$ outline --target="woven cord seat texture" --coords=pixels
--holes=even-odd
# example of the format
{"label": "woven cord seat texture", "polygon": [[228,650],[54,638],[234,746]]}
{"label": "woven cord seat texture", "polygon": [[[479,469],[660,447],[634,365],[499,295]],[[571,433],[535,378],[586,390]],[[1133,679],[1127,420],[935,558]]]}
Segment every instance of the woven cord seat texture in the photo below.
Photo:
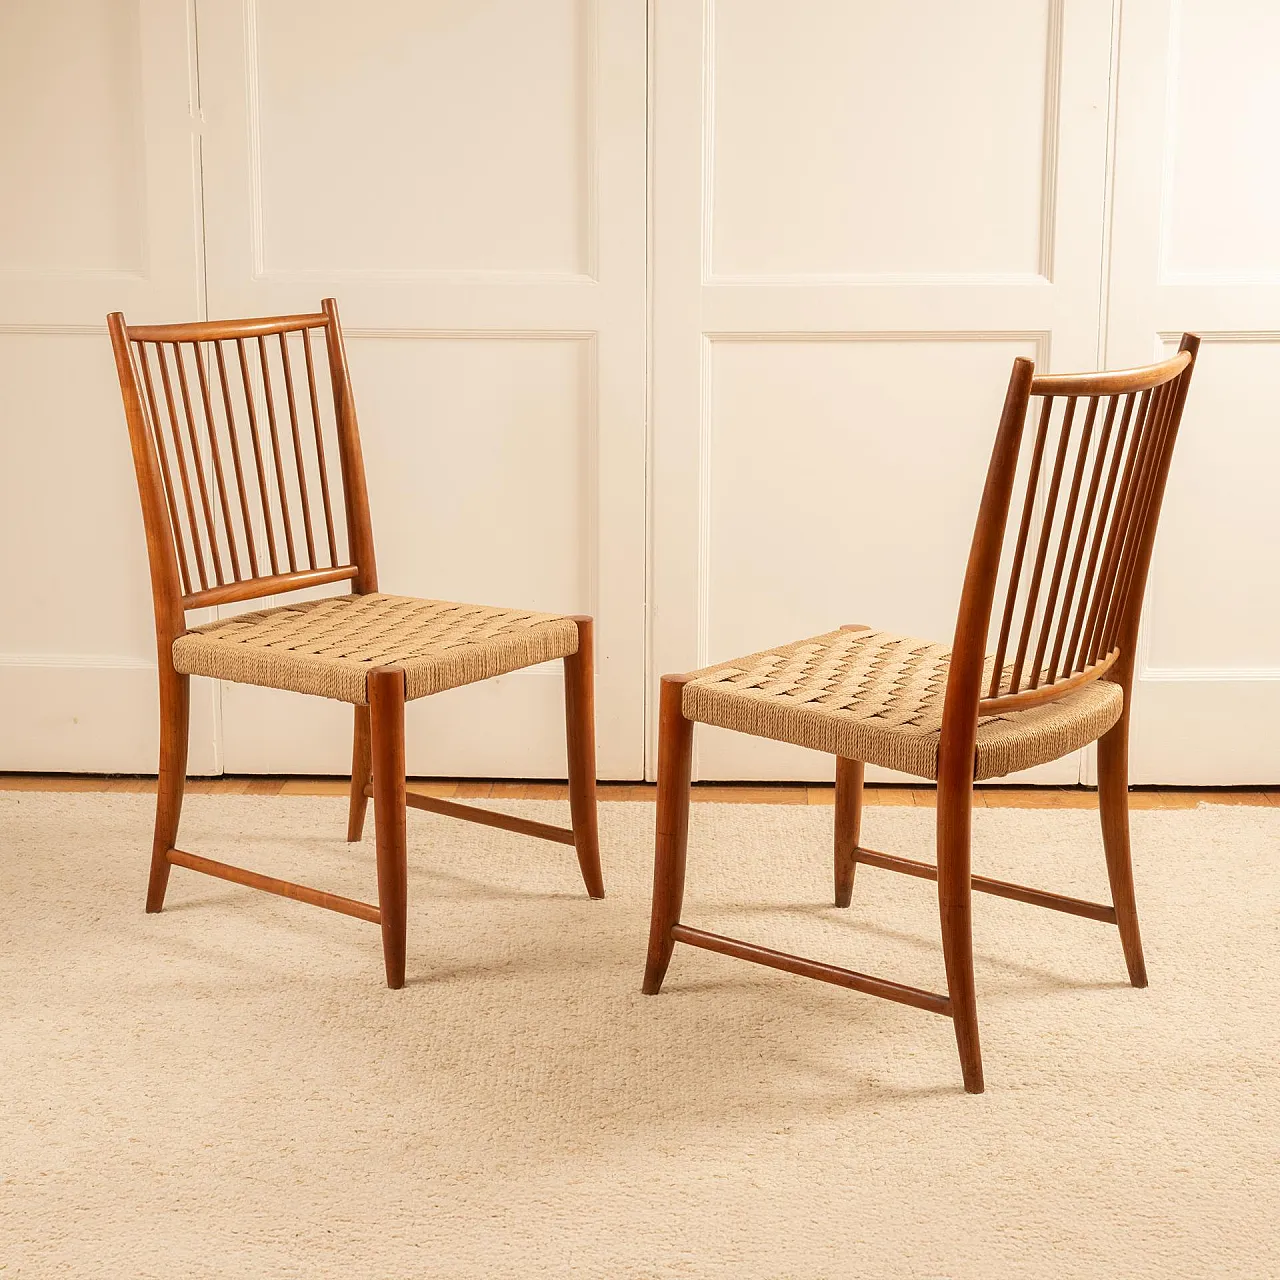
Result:
{"label": "woven cord seat texture", "polygon": [[[878,631],[836,631],[695,671],[683,690],[683,715],[698,722],[786,742],[928,778],[935,779],[950,649],[940,644]],[[992,778],[1060,758],[1097,739],[1117,722],[1124,708],[1121,686],[1099,679],[1041,706],[981,718],[977,733],[975,779]]]}
{"label": "woven cord seat texture", "polygon": [[387,664],[405,668],[407,698],[414,699],[576,653],[579,629],[571,617],[374,593],[334,597],[243,614],[195,628],[174,641],[172,653],[178,672],[322,696],[357,704],[367,704],[366,680],[370,670]]}

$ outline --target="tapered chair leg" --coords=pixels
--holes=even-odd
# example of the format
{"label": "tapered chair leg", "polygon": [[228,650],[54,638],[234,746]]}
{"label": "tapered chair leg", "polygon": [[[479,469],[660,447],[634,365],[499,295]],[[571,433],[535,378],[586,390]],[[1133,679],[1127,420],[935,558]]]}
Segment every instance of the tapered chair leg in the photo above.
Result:
{"label": "tapered chair leg", "polygon": [[1121,720],[1098,741],[1098,780],[1100,817],[1112,898],[1129,976],[1133,987],[1144,988],[1148,983],[1137,913],[1131,860],[1128,797],[1128,716],[1127,709]]}
{"label": "tapered chair leg", "polygon": [[407,842],[404,732],[405,680],[403,668],[385,667],[370,671],[367,680],[375,814],[377,880],[387,986],[396,990],[404,986],[407,918]]}
{"label": "tapered chair leg", "polygon": [[167,854],[175,846],[185,787],[189,734],[190,681],[188,676],[179,674],[161,659],[159,681],[160,707],[160,745],[153,847],[145,911],[153,913],[162,910],[171,865]]}
{"label": "tapered chair leg", "polygon": [[578,651],[564,659],[566,728],[569,795],[575,846],[583,879],[589,896],[596,899],[605,897],[600,860],[596,795],[596,760],[595,741],[593,620],[589,617],[576,617],[579,640]]}
{"label": "tapered chair leg", "polygon": [[954,1027],[966,1092],[983,1093],[984,1085],[976,1007],[976,997],[973,966],[970,857],[972,784],[966,781],[958,784],[939,777],[937,800],[937,848],[938,886],[942,939]]}
{"label": "tapered chair leg", "polygon": [[642,990],[646,995],[659,993],[674,947],[671,928],[679,922],[684,890],[690,797],[693,723],[683,716],[682,699],[686,676],[665,676],[661,681],[654,883],[650,938]]}
{"label": "tapered chair leg", "polygon": [[372,780],[370,733],[370,715],[368,706],[356,705],[354,709],[354,729],[347,838],[348,842],[356,842],[362,838],[368,798],[366,792]]}
{"label": "tapered chair leg", "polygon": [[863,798],[864,763],[836,757],[835,799],[834,900],[837,907],[850,906],[856,866],[855,853],[859,840]]}

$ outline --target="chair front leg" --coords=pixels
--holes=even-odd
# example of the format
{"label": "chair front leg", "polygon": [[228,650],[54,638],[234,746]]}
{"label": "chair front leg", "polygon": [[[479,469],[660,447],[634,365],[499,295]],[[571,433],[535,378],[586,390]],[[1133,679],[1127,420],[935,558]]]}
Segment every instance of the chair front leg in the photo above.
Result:
{"label": "chair front leg", "polygon": [[579,640],[577,652],[564,658],[568,786],[575,846],[583,879],[589,896],[597,900],[604,897],[599,847],[596,793],[596,754],[595,743],[593,619],[586,616],[575,617]]}
{"label": "chair front leg", "polygon": [[835,781],[835,830],[834,871],[835,889],[834,900],[837,907],[850,906],[856,868],[855,853],[859,841],[863,799],[864,766],[863,762],[837,757]]}
{"label": "chair front leg", "polygon": [[693,722],[683,717],[682,700],[685,676],[664,676],[661,683],[654,884],[649,945],[642,990],[646,995],[659,993],[674,947],[672,928],[679,922],[684,890],[690,799]]}
{"label": "chair front leg", "polygon": [[1099,807],[1111,893],[1130,981],[1134,987],[1145,988],[1148,983],[1137,913],[1131,857],[1128,798],[1128,711],[1127,706],[1121,720],[1098,741],[1098,777]]}
{"label": "chair front leg", "polygon": [[405,673],[401,667],[382,667],[370,672],[367,679],[375,812],[377,880],[387,986],[396,990],[404,986],[405,972],[407,915],[407,845],[404,720],[405,696]]}
{"label": "chair front leg", "polygon": [[368,798],[365,791],[372,781],[370,730],[370,714],[368,706],[356,705],[354,709],[354,727],[347,841],[358,842],[362,837]]}
{"label": "chair front leg", "polygon": [[971,832],[972,784],[969,780],[953,781],[943,775],[938,778],[937,809],[937,849],[938,887],[942,940],[954,1028],[966,1092],[983,1093],[984,1085],[976,1007],[976,997],[973,967],[970,852]]}
{"label": "chair front leg", "polygon": [[168,860],[168,852],[175,847],[185,787],[189,737],[190,678],[175,671],[162,653],[159,666],[160,742],[156,812],[146,907],[148,913],[159,912],[163,906],[171,864]]}

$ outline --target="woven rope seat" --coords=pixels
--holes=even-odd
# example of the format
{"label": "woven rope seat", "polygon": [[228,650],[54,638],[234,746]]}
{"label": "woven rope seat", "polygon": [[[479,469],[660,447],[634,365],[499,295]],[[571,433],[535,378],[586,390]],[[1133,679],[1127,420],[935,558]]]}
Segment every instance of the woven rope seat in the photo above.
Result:
{"label": "woven rope seat", "polygon": [[[693,672],[682,693],[682,710],[689,720],[790,743],[932,779],[936,776],[950,649],[940,644],[878,631],[835,631]],[[1118,721],[1124,708],[1121,686],[1099,679],[1049,703],[981,718],[977,732],[975,780],[992,778],[1057,759],[1099,738]]]}
{"label": "woven rope seat", "polygon": [[193,629],[173,641],[173,660],[177,672],[322,696],[362,705],[367,703],[366,681],[369,671],[380,666],[401,666],[406,672],[406,698],[415,699],[576,653],[579,644],[577,624],[571,617],[374,593],[335,597],[242,614]]}

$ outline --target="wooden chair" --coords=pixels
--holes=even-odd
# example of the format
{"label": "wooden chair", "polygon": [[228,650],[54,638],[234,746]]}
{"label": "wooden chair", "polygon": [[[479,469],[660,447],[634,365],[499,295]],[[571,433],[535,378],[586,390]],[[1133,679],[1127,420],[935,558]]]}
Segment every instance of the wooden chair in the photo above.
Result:
{"label": "wooden chair", "polygon": [[[326,298],[320,313],[222,322],[129,327],[119,312],[108,317],[139,487],[151,574],[158,653],[160,705],[160,779],[146,910],[159,912],[174,864],[381,924],[387,986],[404,983],[406,935],[406,805],[575,846],[588,894],[603,897],[596,819],[592,619],[380,594],[357,420],[336,303]],[[356,708],[347,839],[360,840],[368,797],[375,801],[378,906],[225,865],[175,847],[185,782],[191,674],[341,699]],[[404,702],[549,660],[564,659],[571,830],[405,792]],[[185,613],[192,610],[348,580],[352,594],[295,603],[188,628]],[[333,416],[321,402],[325,363],[331,385]]]}
{"label": "wooden chair", "polygon": [[[657,994],[678,941],[952,1017],[967,1091],[983,1091],[973,971],[970,894],[972,889],[1117,925],[1131,983],[1147,985],[1130,862],[1127,792],[1128,731],[1136,639],[1157,520],[1199,340],[1186,334],[1175,357],[1148,367],[1112,373],[1035,377],[1032,361],[1015,360],[983,493],[951,648],[857,625],[661,681],[655,882],[644,992]],[[858,863],[937,881],[947,985],[944,995],[724,937],[682,924],[693,728],[696,721],[835,754],[835,904],[849,906]],[[1099,803],[1113,905],[1094,903],[970,874],[972,783],[1059,758],[1098,741]],[[868,850],[859,839],[865,761],[937,780],[937,865]],[[1006,571],[1001,572],[1015,479],[1023,499]],[[994,653],[986,655],[997,578],[1007,578]],[[1032,399],[1040,408],[1024,454],[1024,425]]]}

